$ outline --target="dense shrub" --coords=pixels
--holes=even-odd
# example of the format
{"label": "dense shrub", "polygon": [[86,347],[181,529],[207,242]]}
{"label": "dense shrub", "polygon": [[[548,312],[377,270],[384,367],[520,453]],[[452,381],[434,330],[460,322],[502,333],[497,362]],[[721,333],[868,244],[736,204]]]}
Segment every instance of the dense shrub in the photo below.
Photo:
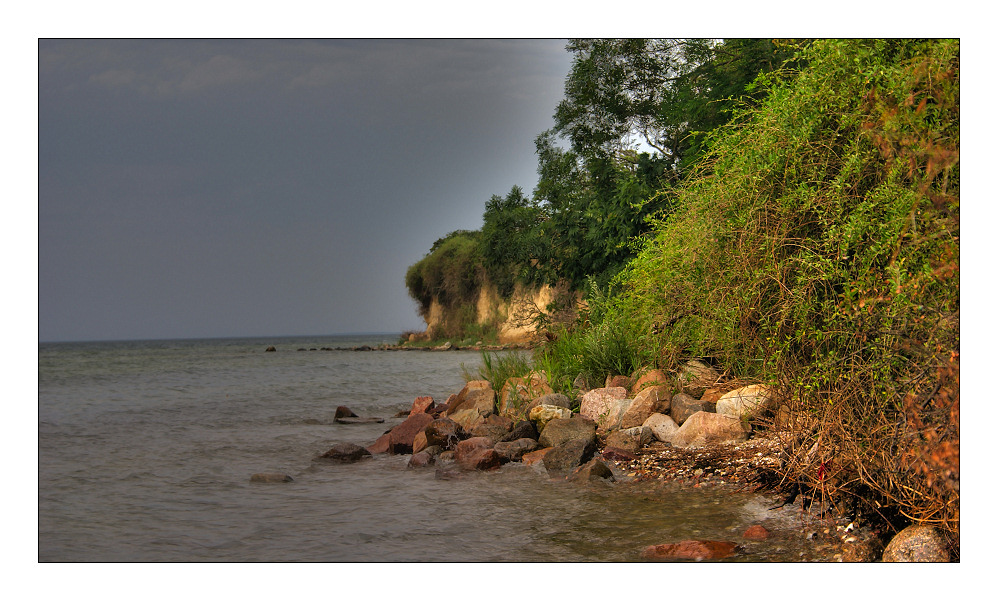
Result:
{"label": "dense shrub", "polygon": [[798,421],[797,438],[789,444],[788,474],[841,500],[851,496],[897,507],[906,518],[959,530],[959,42],[941,40],[831,40],[800,47],[800,72],[782,72],[757,83],[769,89],[768,99],[713,135],[709,158],[679,192],[674,213],[656,226],[656,234],[619,278],[622,289],[606,319],[627,327],[659,365],[669,367],[688,357],[713,357],[743,377],[778,384]]}
{"label": "dense shrub", "polygon": [[[479,244],[480,232],[461,230],[452,233],[436,241],[431,250],[424,258],[408,268],[406,275],[406,284],[409,294],[418,303],[420,315],[426,317],[434,298],[447,309],[456,309],[462,305],[473,304],[483,277],[482,261]],[[472,322],[474,318],[474,312],[472,307]]]}

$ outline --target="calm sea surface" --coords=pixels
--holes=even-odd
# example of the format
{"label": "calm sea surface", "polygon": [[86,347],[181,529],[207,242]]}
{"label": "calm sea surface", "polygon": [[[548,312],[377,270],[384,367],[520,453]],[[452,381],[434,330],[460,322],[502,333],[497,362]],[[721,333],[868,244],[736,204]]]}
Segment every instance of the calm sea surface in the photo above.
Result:
{"label": "calm sea surface", "polygon": [[[497,471],[448,480],[436,480],[434,468],[407,469],[408,456],[380,456],[347,466],[312,462],[337,441],[367,445],[402,419],[392,417],[424,394],[441,402],[463,386],[462,365],[475,374],[482,360],[476,352],[297,351],[301,348],[372,346],[397,339],[390,337],[329,337],[39,344],[39,434],[38,547],[39,561],[138,561],[142,562],[207,561],[637,561],[644,546],[693,538],[736,540],[747,525],[793,519],[766,511],[773,499],[755,495],[641,487],[629,482],[585,487],[549,480],[542,468],[510,464]],[[740,561],[799,561],[802,548],[777,536],[776,540],[748,543]],[[332,420],[337,405],[347,405],[359,415],[385,417],[384,424],[340,425]],[[283,471],[295,479],[285,484],[250,483],[251,474]]]}

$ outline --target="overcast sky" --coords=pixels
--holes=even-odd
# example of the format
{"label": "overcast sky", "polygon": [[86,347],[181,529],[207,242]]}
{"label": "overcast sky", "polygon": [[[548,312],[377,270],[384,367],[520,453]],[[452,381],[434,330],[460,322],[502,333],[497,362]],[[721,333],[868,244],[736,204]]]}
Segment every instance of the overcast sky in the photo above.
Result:
{"label": "overcast sky", "polygon": [[519,184],[529,194],[537,180],[533,138],[549,127],[572,60],[563,40],[348,40],[344,41],[42,40],[39,44],[38,308],[40,340],[175,338],[402,331],[424,328],[404,285],[405,269],[424,255],[435,240],[455,229],[479,229],[486,200]]}

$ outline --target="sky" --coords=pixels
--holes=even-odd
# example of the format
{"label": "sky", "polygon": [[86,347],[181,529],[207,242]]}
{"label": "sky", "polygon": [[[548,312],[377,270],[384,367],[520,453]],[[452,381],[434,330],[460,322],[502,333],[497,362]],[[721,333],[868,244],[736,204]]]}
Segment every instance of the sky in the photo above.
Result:
{"label": "sky", "polygon": [[562,39],[128,40],[41,39],[38,44],[38,324],[40,341],[301,335],[422,330],[425,326],[404,286],[404,271],[426,254],[434,241],[455,229],[480,229],[486,200],[518,184],[529,194],[537,182],[534,137],[551,126],[572,60]]}

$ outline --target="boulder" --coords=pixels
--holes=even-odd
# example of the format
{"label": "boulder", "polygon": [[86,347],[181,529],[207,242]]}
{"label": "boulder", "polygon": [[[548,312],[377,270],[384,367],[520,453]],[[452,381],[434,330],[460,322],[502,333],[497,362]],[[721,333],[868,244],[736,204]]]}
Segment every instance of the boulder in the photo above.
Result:
{"label": "boulder", "polygon": [[692,360],[687,362],[680,368],[678,378],[681,390],[688,393],[695,398],[700,398],[705,390],[713,386],[720,378],[720,374],[713,368],[698,360]]}
{"label": "boulder", "polygon": [[352,410],[345,406],[338,406],[334,414],[334,419],[338,419],[346,417],[359,417]]}
{"label": "boulder", "polygon": [[613,482],[615,479],[609,467],[597,458],[594,458],[586,463],[574,469],[567,479],[574,482],[606,481],[607,480]]}
{"label": "boulder", "polygon": [[535,451],[526,453],[522,456],[521,460],[524,465],[534,465],[542,462],[545,455],[553,449],[549,447],[547,448],[541,448]]}
{"label": "boulder", "polygon": [[411,416],[390,431],[389,452],[396,454],[407,454],[412,453],[413,443],[416,435],[434,421],[433,417],[424,413],[420,413]]}
{"label": "boulder", "polygon": [[950,562],[950,557],[945,539],[935,527],[922,525],[908,526],[893,537],[884,550],[882,562]]}
{"label": "boulder", "polygon": [[472,437],[489,437],[494,443],[500,441],[509,434],[513,426],[513,422],[507,417],[493,414],[484,418],[482,422],[478,424],[472,429],[470,433]]}
{"label": "boulder", "polygon": [[353,462],[372,455],[371,451],[359,445],[351,443],[337,443],[325,453],[319,456],[319,459],[330,460],[342,462]]}
{"label": "boulder", "polygon": [[672,397],[670,412],[672,418],[678,425],[682,425],[691,415],[699,411],[710,412],[714,412],[715,407],[713,403],[706,402],[696,399],[685,393],[678,393]]}
{"label": "boulder", "polygon": [[494,449],[500,456],[504,462],[516,462],[521,460],[524,455],[538,449],[539,445],[536,440],[529,438],[521,438],[516,440],[507,442],[499,442],[495,444]]}
{"label": "boulder", "polygon": [[495,451],[492,440],[486,437],[474,437],[460,442],[455,449],[455,462],[463,470],[487,470],[499,468],[501,464],[501,456]]}
{"label": "boulder", "polygon": [[[668,386],[670,381],[667,373],[659,369],[653,369],[637,373],[636,372],[634,382],[630,389],[630,396],[636,398],[637,394],[649,386]],[[671,385],[667,396],[671,398]],[[662,394],[663,397],[667,395]]]}
{"label": "boulder", "polygon": [[456,422],[448,418],[437,418],[428,424],[424,430],[427,442],[431,446],[435,445],[447,449],[453,449],[459,441],[468,437],[463,428]]}
{"label": "boulder", "polygon": [[260,483],[284,483],[293,481],[292,477],[289,475],[281,473],[256,473],[251,476],[250,481]]}
{"label": "boulder", "polygon": [[475,408],[469,408],[467,409],[460,409],[454,412],[448,411],[447,417],[460,425],[464,430],[469,432],[481,423],[485,422],[485,417],[491,414],[491,411],[487,411]]}
{"label": "boulder", "polygon": [[643,558],[655,560],[664,560],[687,559],[700,561],[706,559],[723,559],[733,556],[739,548],[735,543],[726,541],[708,541],[689,540],[676,543],[672,543],[648,546],[642,553]]}
{"label": "boulder", "polygon": [[551,393],[540,396],[530,403],[535,406],[542,404],[551,405],[568,409],[571,409],[571,399],[566,395],[558,393]]}
{"label": "boulder", "polygon": [[483,410],[487,412],[494,412],[495,406],[495,394],[489,382],[485,380],[474,380],[468,382],[453,400],[448,400],[448,405],[447,416],[450,417],[454,414],[459,411],[472,409]]}
{"label": "boulder", "polygon": [[748,433],[741,420],[719,414],[700,411],[689,417],[672,437],[672,444],[679,447],[702,446],[729,441],[741,441],[747,439]]}
{"label": "boulder", "polygon": [[651,415],[642,425],[650,429],[654,438],[662,442],[672,443],[673,438],[680,428],[670,416],[658,413]]}
{"label": "boulder", "polygon": [[371,445],[365,448],[373,454],[387,453],[390,450],[391,432],[384,434],[380,437]]}
{"label": "boulder", "polygon": [[621,375],[608,375],[603,386],[606,388],[617,387],[622,387],[626,389],[630,389],[634,381],[630,377]]}
{"label": "boulder", "polygon": [[513,418],[522,418],[525,412],[527,404],[539,397],[553,393],[553,392],[544,375],[539,373],[533,373],[526,377],[515,377],[507,379],[499,395],[498,414]]}
{"label": "boulder", "polygon": [[655,413],[668,414],[671,407],[671,401],[670,388],[665,385],[650,385],[637,394],[621,418],[619,428],[624,429],[642,425],[648,417]]}
{"label": "boulder", "polygon": [[424,429],[423,431],[418,432],[414,438],[412,446],[412,453],[414,454],[418,453],[422,451],[429,446]]}
{"label": "boulder", "polygon": [[579,414],[597,423],[605,420],[605,415],[609,412],[615,401],[626,399],[627,389],[620,387],[612,388],[599,388],[588,391],[582,397]]}
{"label": "boulder", "polygon": [[542,432],[547,423],[553,419],[569,419],[572,415],[571,409],[550,405],[538,405],[530,410],[528,417],[530,422],[534,423],[538,432]]}
{"label": "boulder", "polygon": [[542,447],[555,447],[572,440],[581,440],[587,442],[592,442],[595,446],[596,438],[596,429],[594,423],[581,417],[576,416],[568,419],[551,419],[540,434],[538,441]]}
{"label": "boulder", "polygon": [[408,462],[407,467],[414,468],[427,467],[435,463],[435,457],[424,450],[413,454]]}
{"label": "boulder", "polygon": [[715,411],[719,414],[745,420],[754,419],[773,407],[776,401],[775,393],[771,388],[764,385],[757,384],[736,389],[725,394],[717,401]]}
{"label": "boulder", "polygon": [[706,403],[715,403],[725,394],[722,390],[718,388],[709,388],[701,395],[700,400]]}
{"label": "boulder", "polygon": [[590,439],[573,439],[553,447],[549,452],[545,454],[542,461],[545,468],[550,474],[558,475],[565,472],[569,472],[593,458],[597,447],[595,438]]}
{"label": "boulder", "polygon": [[420,396],[415,399],[409,412],[409,415],[420,413],[431,413],[434,403],[432,397],[428,396]]}
{"label": "boulder", "polygon": [[636,452],[648,444],[654,438],[650,427],[638,426],[633,428],[613,430],[606,438],[606,445],[612,447],[623,449],[632,452]]}
{"label": "boulder", "polygon": [[611,401],[609,408],[597,424],[597,434],[604,435],[613,430],[620,428],[622,419],[633,403],[633,400],[625,398]]}
{"label": "boulder", "polygon": [[277,350],[275,346],[268,346],[265,350],[265,352],[276,352],[276,350]]}
{"label": "boulder", "polygon": [[522,420],[516,424],[510,432],[499,442],[508,442],[524,438],[528,438],[537,441],[539,436],[539,432],[532,422],[528,420]]}

